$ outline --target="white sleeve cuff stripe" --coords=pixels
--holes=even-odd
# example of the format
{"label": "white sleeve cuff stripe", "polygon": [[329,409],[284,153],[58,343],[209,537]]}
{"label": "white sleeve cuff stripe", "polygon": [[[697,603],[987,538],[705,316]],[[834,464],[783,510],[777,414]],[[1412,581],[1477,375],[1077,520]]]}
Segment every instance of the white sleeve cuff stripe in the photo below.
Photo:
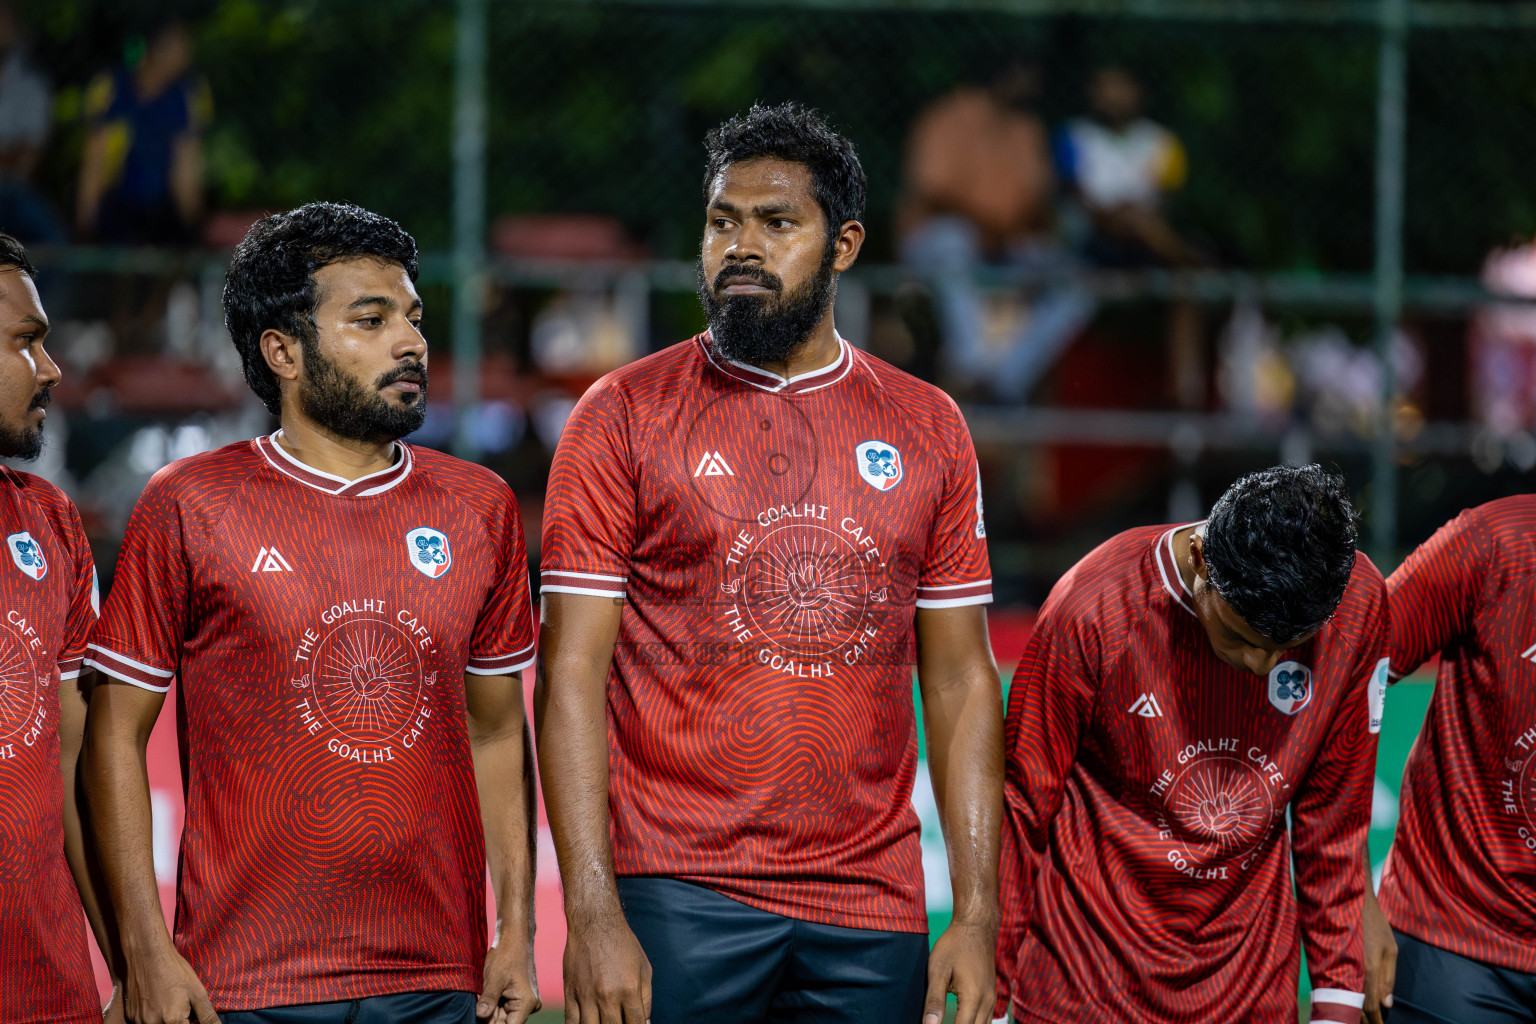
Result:
{"label": "white sleeve cuff stripe", "polygon": [[88,644],[88,649],[112,660],[154,676],[169,680],[175,676],[174,671],[159,669],[127,657],[117,652],[94,643]]}
{"label": "white sleeve cuff stripe", "polygon": [[537,657],[530,657],[520,662],[508,665],[498,664],[492,667],[488,667],[471,662],[465,669],[466,673],[478,675],[506,675],[521,671],[533,665]]}
{"label": "white sleeve cuff stripe", "polygon": [[917,590],[939,591],[956,590],[984,586],[990,587],[992,582],[990,578],[981,580],[950,585],[919,585]]}
{"label": "white sleeve cuff stripe", "polygon": [[626,592],[622,590],[610,591],[571,586],[551,585],[543,585],[540,589],[540,593],[567,593],[610,598],[625,598]]}
{"label": "white sleeve cuff stripe", "polygon": [[60,681],[76,678],[81,674],[81,668],[76,668],[71,670],[61,670],[60,675]]}
{"label": "white sleeve cuff stripe", "polygon": [[139,688],[158,693],[167,693],[170,687],[169,681],[164,685],[156,685],[139,678],[127,674],[121,670],[109,666],[91,658],[87,658],[85,664],[117,680]]}
{"label": "white sleeve cuff stripe", "polygon": [[1312,994],[1312,1001],[1317,1002],[1327,1002],[1357,1008],[1363,1008],[1364,994],[1346,990],[1328,989],[1315,989]]}
{"label": "white sleeve cuff stripe", "polygon": [[920,609],[939,609],[991,603],[993,599],[991,593],[966,597],[939,600],[919,599],[915,602],[915,606]]}
{"label": "white sleeve cuff stripe", "polygon": [[620,575],[611,575],[559,570],[542,570],[539,576],[565,576],[586,579],[620,582],[626,581],[627,577]]}

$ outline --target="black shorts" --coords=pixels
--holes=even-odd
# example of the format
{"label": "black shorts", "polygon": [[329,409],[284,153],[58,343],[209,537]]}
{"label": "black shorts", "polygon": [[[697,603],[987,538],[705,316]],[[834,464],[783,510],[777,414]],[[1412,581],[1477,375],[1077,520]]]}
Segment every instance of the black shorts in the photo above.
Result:
{"label": "black shorts", "polygon": [[651,1024],[677,1024],[724,1020],[737,1024],[920,1024],[925,996],[928,935],[847,928],[805,922],[753,908],[698,885],[658,877],[625,877],[617,880],[626,918],[653,968]]}
{"label": "black shorts", "polygon": [[1393,1003],[1385,1018],[1391,1024],[1536,1024],[1536,975],[1497,967],[1459,956],[1394,930],[1398,948]]}
{"label": "black shorts", "polygon": [[304,1004],[243,1011],[219,1011],[221,1024],[474,1024],[477,994],[458,991],[434,991],[402,993],[337,1002]]}

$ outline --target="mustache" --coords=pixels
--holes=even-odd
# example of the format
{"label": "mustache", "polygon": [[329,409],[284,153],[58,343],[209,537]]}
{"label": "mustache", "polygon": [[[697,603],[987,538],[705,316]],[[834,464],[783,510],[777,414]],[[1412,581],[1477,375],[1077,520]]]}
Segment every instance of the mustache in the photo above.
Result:
{"label": "mustache", "polygon": [[380,375],[376,382],[376,388],[382,389],[407,377],[414,377],[425,393],[428,386],[428,372],[425,364],[418,362],[409,362],[396,367]]}
{"label": "mustache", "polygon": [[51,388],[42,388],[35,394],[28,407],[28,410],[44,408],[50,404],[52,399],[51,392]]}
{"label": "mustache", "polygon": [[748,264],[736,266],[723,267],[713,280],[712,289],[716,294],[725,286],[724,282],[731,278],[747,278],[778,293],[783,293],[783,281],[776,275],[758,266]]}

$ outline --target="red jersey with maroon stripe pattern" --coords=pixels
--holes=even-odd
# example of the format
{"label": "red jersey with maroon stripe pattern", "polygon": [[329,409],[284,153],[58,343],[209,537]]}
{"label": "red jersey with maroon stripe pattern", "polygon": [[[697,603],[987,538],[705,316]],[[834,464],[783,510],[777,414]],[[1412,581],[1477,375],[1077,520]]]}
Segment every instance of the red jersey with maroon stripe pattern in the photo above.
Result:
{"label": "red jersey with maroon stripe pattern", "polygon": [[485,947],[484,841],[465,719],[464,674],[508,675],[532,663],[534,637],[522,530],[513,495],[492,472],[438,453],[401,444],[393,467],[352,482],[315,472],[290,457],[273,438],[259,438],[175,463],[152,478],[131,518],[113,584],[86,661],[117,681],[159,691],[179,679],[178,727],[187,793],[174,938],[222,1011],[327,1001],[419,990],[478,990]]}
{"label": "red jersey with maroon stripe pattern", "polygon": [[1437,651],[1442,657],[1428,715],[1405,768],[1396,836],[1381,878],[1380,903],[1395,929],[1462,957],[1526,973],[1536,973],[1536,662],[1536,497],[1522,494],[1465,511],[1412,553],[1387,581],[1392,611],[1391,663],[1393,675],[1409,673]]}
{"label": "red jersey with maroon stripe pattern", "polygon": [[719,356],[706,334],[636,362],[602,379],[586,394],[565,427],[552,470],[543,525],[543,590],[626,599],[609,683],[610,799],[616,866],[619,875],[662,875],[700,883],[751,906],[798,919],[850,927],[915,932],[926,930],[918,822],[909,801],[917,763],[911,668],[915,608],[957,607],[991,600],[975,452],[958,409],[945,394],[841,342],[834,364],[789,380]]}
{"label": "red jersey with maroon stripe pattern", "polygon": [[0,1020],[28,1024],[102,1020],[88,953],[80,898],[64,854],[63,799],[59,744],[60,684],[77,679],[96,608],[96,580],[90,549],[74,505],[52,483],[0,466],[0,525],[7,549],[0,559],[0,785]]}
{"label": "red jersey with maroon stripe pattern", "polygon": [[1021,1021],[1133,1020],[1145,1024],[1197,1024],[1218,1020],[1288,1024],[1296,1020],[1299,924],[1313,984],[1312,1020],[1358,1021],[1363,981],[1360,917],[1364,886],[1359,854],[1369,825],[1376,735],[1368,689],[1385,671],[1386,598],[1381,576],[1362,553],[1336,614],[1313,639],[1289,651],[1266,679],[1229,666],[1216,657],[1176,567],[1171,538],[1180,527],[1158,526],[1125,532],[1093,551],[1058,582],[1044,606],[1013,680],[1005,729],[1007,807],[1002,860],[1003,923],[998,952],[1000,993]]}

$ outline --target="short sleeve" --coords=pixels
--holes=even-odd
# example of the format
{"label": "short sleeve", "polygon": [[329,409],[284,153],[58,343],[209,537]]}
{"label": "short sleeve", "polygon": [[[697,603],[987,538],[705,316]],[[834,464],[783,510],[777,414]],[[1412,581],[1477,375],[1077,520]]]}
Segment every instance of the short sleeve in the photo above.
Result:
{"label": "short sleeve", "polygon": [[472,637],[466,672],[478,675],[508,675],[529,667],[535,661],[535,635],[524,533],[516,502],[508,490],[503,507],[497,580],[483,607]]}
{"label": "short sleeve", "polygon": [[916,607],[936,609],[990,603],[992,596],[979,470],[969,432],[956,409],[952,409],[955,440],[916,593]]}
{"label": "short sleeve", "polygon": [[630,442],[628,408],[615,387],[601,380],[581,400],[564,427],[549,476],[542,538],[541,591],[614,598],[624,598],[635,534],[637,492]]}
{"label": "short sleeve", "polygon": [[115,681],[158,692],[166,692],[178,670],[188,602],[189,574],[185,551],[181,510],[168,480],[169,467],[152,478],[132,513],[110,591],[88,648],[85,663]]}
{"label": "short sleeve", "polygon": [[69,545],[73,553],[72,575],[64,637],[57,660],[61,679],[77,678],[81,670],[88,643],[99,613],[99,596],[97,576],[90,547],[77,510],[69,502],[66,529],[69,535]]}

